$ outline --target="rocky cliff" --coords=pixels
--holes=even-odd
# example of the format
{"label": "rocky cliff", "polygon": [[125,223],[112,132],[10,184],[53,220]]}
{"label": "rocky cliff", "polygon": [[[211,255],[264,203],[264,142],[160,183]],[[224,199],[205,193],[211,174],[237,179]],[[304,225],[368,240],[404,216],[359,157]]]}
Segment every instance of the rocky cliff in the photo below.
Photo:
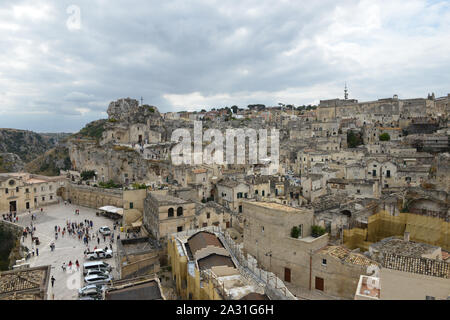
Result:
{"label": "rocky cliff", "polygon": [[15,153],[23,162],[28,162],[36,158],[36,156],[40,155],[57,145],[57,138],[46,136],[30,131],[13,129],[0,129],[0,153]]}
{"label": "rocky cliff", "polygon": [[25,164],[20,158],[20,157],[13,153],[0,153],[0,173],[14,172],[18,172],[23,171]]}
{"label": "rocky cliff", "polygon": [[71,163],[69,155],[69,151],[66,146],[62,145],[49,150],[32,161],[25,165],[25,171],[36,174],[46,175],[51,176],[56,176],[60,174],[60,170],[67,170],[71,169]]}

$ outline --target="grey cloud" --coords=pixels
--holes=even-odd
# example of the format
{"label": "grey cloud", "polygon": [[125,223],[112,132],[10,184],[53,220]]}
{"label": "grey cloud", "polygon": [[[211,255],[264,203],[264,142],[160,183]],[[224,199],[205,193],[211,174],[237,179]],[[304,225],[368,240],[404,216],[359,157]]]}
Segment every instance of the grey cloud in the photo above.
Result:
{"label": "grey cloud", "polygon": [[[21,30],[9,31],[0,28],[0,59],[7,62],[0,65],[2,92],[11,92],[10,96],[1,101],[0,113],[38,125],[45,131],[59,115],[67,128],[80,128],[88,121],[103,117],[109,101],[123,97],[144,98],[145,103],[156,105],[162,112],[178,109],[165,95],[188,95],[196,91],[206,98],[226,94],[237,99],[233,101],[241,106],[256,102],[268,104],[280,102],[277,93],[290,88],[303,92],[312,86],[321,88],[314,95],[282,102],[301,104],[334,97],[330,95],[342,87],[345,80],[349,83],[351,96],[361,99],[373,99],[396,93],[402,95],[423,95],[433,90],[439,95],[448,92],[449,74],[442,71],[450,69],[450,45],[438,42],[440,35],[450,30],[449,23],[441,22],[450,15],[449,5],[444,2],[438,7],[428,6],[420,12],[423,1],[416,0],[411,10],[400,11],[398,19],[389,13],[406,6],[400,1],[390,5],[389,10],[374,11],[374,15],[381,14],[381,28],[376,26],[378,15],[371,19],[372,12],[363,10],[373,5],[373,1],[342,1],[338,3],[330,0],[313,2],[233,1],[82,1],[3,1],[0,5],[0,21],[19,24]],[[37,21],[17,21],[6,9],[23,4],[32,6],[47,5],[52,7],[51,16]],[[442,56],[435,65],[429,63],[426,53],[410,56],[410,52],[420,52],[413,40],[422,34],[432,40],[422,46],[430,49],[439,44]],[[66,29],[67,7],[73,4],[79,6],[81,13],[81,29],[73,31]],[[225,104],[221,99],[205,99],[212,107]],[[18,106],[29,110],[31,114],[18,116]],[[38,116],[32,112],[51,112],[53,117]],[[411,38],[410,46],[398,40],[406,36]],[[6,117],[0,117],[0,127],[7,126]],[[374,26],[365,26],[366,21],[376,21]],[[415,71],[408,68],[407,63],[415,64]],[[255,102],[255,92],[263,92]],[[344,16],[336,21],[337,12]],[[408,34],[408,30],[414,30],[415,34]],[[78,110],[91,110],[83,114]],[[430,56],[437,61],[438,56]]]}

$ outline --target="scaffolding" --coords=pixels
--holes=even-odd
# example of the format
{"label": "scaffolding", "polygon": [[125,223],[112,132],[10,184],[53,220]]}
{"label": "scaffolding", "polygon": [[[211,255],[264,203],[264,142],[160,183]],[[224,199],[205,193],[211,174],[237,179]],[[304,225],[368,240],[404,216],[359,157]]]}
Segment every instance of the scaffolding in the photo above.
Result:
{"label": "scaffolding", "polygon": [[435,217],[410,213],[400,213],[394,216],[386,211],[381,211],[368,218],[368,225],[367,229],[357,228],[353,228],[348,230],[344,230],[344,245],[351,249],[359,248],[364,251],[367,251],[370,245],[383,239],[388,237],[395,236],[403,237],[405,232],[409,232],[411,240],[441,247],[443,250],[450,251],[450,223],[439,217]]}

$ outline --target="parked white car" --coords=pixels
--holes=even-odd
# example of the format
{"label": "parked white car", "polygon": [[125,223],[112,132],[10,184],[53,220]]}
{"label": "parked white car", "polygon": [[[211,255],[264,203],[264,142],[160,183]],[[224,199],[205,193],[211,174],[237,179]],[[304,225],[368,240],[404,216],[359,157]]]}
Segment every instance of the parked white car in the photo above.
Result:
{"label": "parked white car", "polygon": [[111,229],[107,226],[103,226],[99,228],[99,232],[103,235],[108,236],[111,234]]}
{"label": "parked white car", "polygon": [[97,249],[92,252],[87,252],[85,258],[91,260],[95,260],[108,258],[112,258],[113,254],[113,252],[112,251],[108,249],[108,250],[101,249]]}

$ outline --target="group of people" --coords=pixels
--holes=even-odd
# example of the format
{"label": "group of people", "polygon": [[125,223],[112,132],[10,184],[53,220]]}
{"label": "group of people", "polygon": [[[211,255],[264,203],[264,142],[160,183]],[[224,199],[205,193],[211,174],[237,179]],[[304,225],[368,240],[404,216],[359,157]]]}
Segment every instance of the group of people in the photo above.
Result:
{"label": "group of people", "polygon": [[1,215],[3,216],[3,221],[8,221],[13,223],[17,223],[18,221],[18,217],[16,213],[17,212],[11,212],[9,213]]}
{"label": "group of people", "polygon": [[67,233],[74,238],[78,238],[78,240],[82,240],[87,245],[92,238],[95,238],[95,235],[92,231],[92,235],[90,232],[93,228],[94,225],[92,220],[85,219],[83,222],[72,222],[68,220],[66,222],[66,226],[63,227],[55,225],[55,241],[61,233],[62,238]]}
{"label": "group of people", "polygon": [[[68,264],[66,266],[66,263],[64,262],[61,267],[64,272],[68,269],[67,268],[70,270],[72,270],[72,268],[73,264],[71,260],[70,260]],[[78,271],[80,267],[80,264],[78,260],[76,260],[75,263],[76,270]]]}

